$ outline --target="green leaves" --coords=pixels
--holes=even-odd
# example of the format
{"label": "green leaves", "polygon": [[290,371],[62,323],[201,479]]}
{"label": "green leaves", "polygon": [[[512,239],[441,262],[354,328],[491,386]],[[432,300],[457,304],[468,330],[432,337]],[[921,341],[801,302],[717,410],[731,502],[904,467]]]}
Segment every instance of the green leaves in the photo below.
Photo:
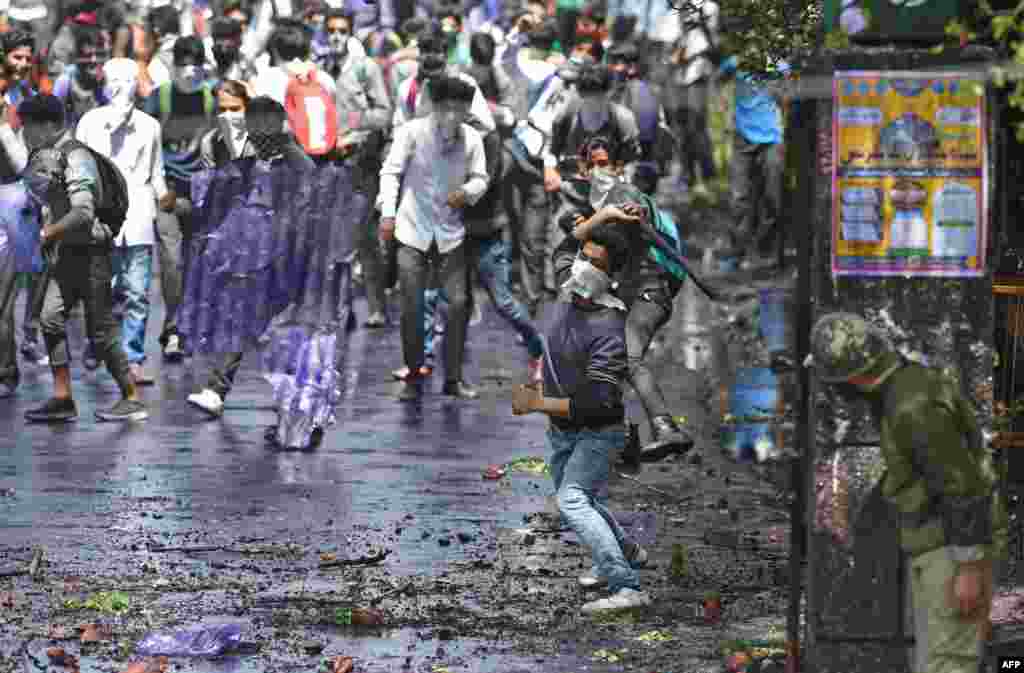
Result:
{"label": "green leaves", "polygon": [[1008,35],[1010,31],[1017,29],[1016,18],[1013,14],[1009,15],[1004,14],[1002,15],[997,15],[992,18],[992,32],[994,37],[997,41],[1002,40]]}
{"label": "green leaves", "polygon": [[82,609],[93,610],[106,613],[117,613],[127,611],[130,605],[129,597],[126,593],[114,591],[116,592],[101,592],[92,596],[84,602],[73,599],[68,600],[64,602],[63,607],[69,610],[80,610]]}

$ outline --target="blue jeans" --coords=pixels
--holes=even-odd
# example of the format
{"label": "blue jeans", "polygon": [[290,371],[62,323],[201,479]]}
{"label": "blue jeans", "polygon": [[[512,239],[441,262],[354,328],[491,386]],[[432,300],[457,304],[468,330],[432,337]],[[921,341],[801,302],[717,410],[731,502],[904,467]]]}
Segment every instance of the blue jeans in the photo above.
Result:
{"label": "blue jeans", "polygon": [[149,291],[153,275],[153,246],[149,245],[113,246],[112,257],[114,273],[113,287],[114,303],[122,309],[122,342],[129,364],[135,364],[143,362],[145,358],[145,342],[146,328],[150,311]]}
{"label": "blue jeans", "polygon": [[[467,251],[470,256],[470,269],[475,268],[478,281],[487,292],[496,310],[522,337],[526,344],[530,357],[539,358],[544,354],[541,338],[525,307],[512,293],[510,278],[510,262],[506,245],[501,235],[486,239],[466,239],[470,246]],[[447,302],[447,297],[442,289],[427,290],[425,295],[424,326],[426,333],[426,362],[432,362],[437,342],[440,338],[433,326],[437,323],[436,316],[439,304]]]}
{"label": "blue jeans", "polygon": [[552,453],[550,465],[561,515],[573,530],[591,550],[596,572],[607,579],[612,594],[623,588],[640,589],[639,573],[626,560],[623,547],[627,540],[626,535],[606,505],[610,470],[610,450],[625,444],[625,432],[623,428],[596,431],[588,430],[569,432],[550,427],[547,433]]}

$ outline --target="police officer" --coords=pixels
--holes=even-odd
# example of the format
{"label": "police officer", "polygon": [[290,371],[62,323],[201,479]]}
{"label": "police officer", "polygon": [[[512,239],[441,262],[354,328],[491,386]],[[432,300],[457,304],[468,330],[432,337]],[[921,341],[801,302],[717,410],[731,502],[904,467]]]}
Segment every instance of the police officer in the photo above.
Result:
{"label": "police officer", "polygon": [[882,484],[882,494],[899,512],[900,547],[907,555],[908,620],[912,625],[915,642],[910,670],[914,673],[977,673],[988,634],[993,588],[993,562],[1006,556],[1007,514],[994,488],[997,481],[972,412],[954,380],[935,369],[908,361],[896,352],[886,336],[857,315],[835,312],[822,317],[812,329],[810,364],[821,382],[835,385],[842,396],[866,398],[880,427],[882,454],[887,468]]}

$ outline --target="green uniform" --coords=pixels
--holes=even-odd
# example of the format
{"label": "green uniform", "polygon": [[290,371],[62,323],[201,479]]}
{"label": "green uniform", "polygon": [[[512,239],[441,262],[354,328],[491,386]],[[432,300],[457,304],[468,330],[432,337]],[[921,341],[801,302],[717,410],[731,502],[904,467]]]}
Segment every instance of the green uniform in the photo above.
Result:
{"label": "green uniform", "polygon": [[890,353],[883,355],[860,380],[876,379],[873,384],[858,383],[858,388],[879,404],[882,453],[886,467],[881,492],[900,513],[899,534],[901,547],[909,556],[907,581],[915,640],[913,673],[977,673],[981,645],[978,623],[963,620],[947,600],[960,562],[1004,559],[1007,552],[1008,518],[1002,499],[996,494],[997,476],[985,449],[972,409],[962,396],[956,382],[937,370],[902,361],[899,355]]}

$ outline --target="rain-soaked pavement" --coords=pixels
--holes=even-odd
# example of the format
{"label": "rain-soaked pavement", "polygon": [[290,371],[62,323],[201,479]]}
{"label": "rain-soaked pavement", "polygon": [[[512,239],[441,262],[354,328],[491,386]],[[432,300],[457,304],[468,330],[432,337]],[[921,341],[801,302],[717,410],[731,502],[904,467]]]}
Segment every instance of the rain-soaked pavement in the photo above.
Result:
{"label": "rain-soaked pavement", "polygon": [[[212,420],[183,401],[206,380],[205,361],[167,365],[155,357],[147,364],[157,383],[141,390],[152,414],[144,423],[122,426],[94,422],[92,412],[117,400],[117,388],[104,369],[89,373],[76,361],[72,378],[81,420],[65,426],[29,425],[22,420],[25,410],[45,400],[51,390],[49,368],[25,366],[16,398],[0,402],[0,573],[27,566],[36,547],[46,552],[42,579],[0,579],[0,655],[0,672],[44,662],[49,637],[88,621],[111,622],[115,636],[98,651],[83,651],[82,671],[123,671],[135,640],[151,628],[214,621],[238,621],[256,652],[207,662],[175,659],[176,671],[312,671],[337,653],[356,657],[358,671],[514,671],[623,670],[576,652],[570,639],[536,654],[515,647],[517,635],[552,623],[534,612],[539,604],[559,618],[573,619],[582,600],[570,573],[561,576],[558,593],[537,577],[552,574],[542,556],[568,556],[574,568],[583,568],[584,555],[570,533],[538,545],[531,564],[507,549],[522,547],[523,518],[547,509],[551,481],[542,474],[519,473],[499,482],[483,481],[481,469],[527,456],[545,456],[544,417],[511,415],[509,389],[523,378],[527,356],[513,334],[487,306],[482,324],[470,330],[466,375],[482,392],[478,402],[459,402],[440,396],[440,374],[420,406],[396,403],[390,372],[401,362],[397,329],[352,331],[345,398],[334,426],[314,453],[278,452],[265,445],[262,429],[274,420],[267,386],[258,373],[258,353],[246,360],[222,419]],[[702,375],[724,351],[710,306],[689,282],[680,296],[672,330],[684,338],[658,343],[667,364],[659,370],[675,411],[696,427],[706,420]],[[387,626],[356,629],[332,624],[338,607],[377,605],[388,614]],[[80,612],[81,603],[103,591],[122,591],[130,598],[128,607],[108,613]],[[385,561],[363,567],[319,569],[323,560],[366,557],[387,550]],[[158,277],[154,280],[150,340],[154,345],[163,314]],[[652,543],[651,516],[627,516],[628,530]],[[72,320],[73,353],[82,352],[82,320]],[[632,395],[628,406],[635,423],[643,416]],[[466,584],[474,590],[455,592],[452,583]],[[80,651],[72,633],[67,651]]]}

